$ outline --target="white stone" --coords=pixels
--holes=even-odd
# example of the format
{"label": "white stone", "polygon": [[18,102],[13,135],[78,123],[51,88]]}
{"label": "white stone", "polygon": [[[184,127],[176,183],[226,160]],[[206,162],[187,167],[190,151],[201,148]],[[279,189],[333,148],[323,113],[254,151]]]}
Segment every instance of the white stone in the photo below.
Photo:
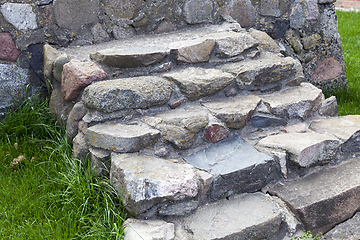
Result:
{"label": "white stone", "polygon": [[173,240],[175,236],[174,233],[174,223],[168,223],[164,221],[160,220],[141,220],[129,218],[125,221],[124,225],[125,229],[124,230],[124,240],[160,240],[158,239],[165,240]]}
{"label": "white stone", "polygon": [[31,4],[8,3],[6,3],[1,6],[1,12],[6,20],[20,30],[28,30],[35,29],[38,27],[36,21],[36,14],[33,12]]}

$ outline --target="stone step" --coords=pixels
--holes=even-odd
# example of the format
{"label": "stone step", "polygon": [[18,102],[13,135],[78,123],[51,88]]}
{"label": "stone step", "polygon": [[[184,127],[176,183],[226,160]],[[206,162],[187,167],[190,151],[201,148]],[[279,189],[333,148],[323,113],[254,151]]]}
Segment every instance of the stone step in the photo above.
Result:
{"label": "stone step", "polygon": [[306,230],[310,230],[314,233],[324,233],[328,231],[336,225],[350,218],[357,212],[360,207],[360,198],[358,193],[360,189],[360,158],[347,160],[336,166],[329,167],[308,175],[300,179],[289,181],[282,181],[270,188],[268,192],[273,195],[280,197],[283,201],[287,203],[297,217],[304,225]]}

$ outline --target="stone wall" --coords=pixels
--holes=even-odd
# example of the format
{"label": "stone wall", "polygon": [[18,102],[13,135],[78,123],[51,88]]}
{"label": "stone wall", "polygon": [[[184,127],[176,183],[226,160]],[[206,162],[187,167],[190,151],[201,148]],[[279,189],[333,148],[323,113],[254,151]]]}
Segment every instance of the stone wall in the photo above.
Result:
{"label": "stone wall", "polygon": [[217,24],[230,17],[237,21],[243,28],[253,28],[267,32],[277,42],[285,56],[292,56],[299,59],[302,63],[306,80],[326,89],[346,86],[346,76],[340,38],[337,28],[337,20],[333,0],[206,0],[53,0],[0,0],[1,7],[0,22],[1,29],[0,42],[0,56],[2,72],[1,78],[6,85],[0,83],[1,100],[0,113],[5,111],[11,104],[3,96],[7,94],[7,86],[15,84],[16,80],[8,77],[20,72],[14,72],[14,66],[19,65],[21,72],[29,72],[22,75],[22,83],[33,87],[32,91],[40,91],[50,86],[44,78],[43,71],[43,44],[48,43],[57,47],[77,46],[93,44],[119,39],[129,38],[139,34],[156,34],[201,25]]}

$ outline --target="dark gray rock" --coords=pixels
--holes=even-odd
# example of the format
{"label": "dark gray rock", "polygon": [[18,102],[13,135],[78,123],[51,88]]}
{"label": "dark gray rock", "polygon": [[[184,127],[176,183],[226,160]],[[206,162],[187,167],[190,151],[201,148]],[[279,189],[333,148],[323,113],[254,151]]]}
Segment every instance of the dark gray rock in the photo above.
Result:
{"label": "dark gray rock", "polygon": [[86,140],[88,144],[94,147],[108,150],[116,152],[134,152],[139,150],[154,143],[160,136],[160,132],[158,130],[154,129],[144,126],[138,125],[112,124],[108,123],[98,124],[87,129],[86,136]]}
{"label": "dark gray rock", "polygon": [[355,240],[360,239],[360,212],[357,212],[353,217],[346,221],[336,226],[331,230],[324,235],[327,239],[336,240]]}
{"label": "dark gray rock", "polygon": [[360,152],[360,131],[357,131],[341,146],[341,150],[344,152]]}
{"label": "dark gray rock", "polygon": [[279,17],[280,15],[279,2],[281,1],[277,0],[264,0],[260,2],[260,14],[264,16],[266,16]]}
{"label": "dark gray rock", "polygon": [[257,127],[263,128],[266,127],[285,126],[287,123],[287,121],[281,118],[278,118],[271,115],[266,115],[262,114],[262,115],[257,114],[257,115],[252,117],[251,122],[252,126]]}
{"label": "dark gray rock", "polygon": [[241,25],[241,27],[247,28],[248,27],[252,27],[255,23],[255,9],[250,0],[233,0],[229,2],[224,9],[224,14],[229,15]]}
{"label": "dark gray rock", "polygon": [[207,22],[211,22],[212,21],[213,1],[209,0],[190,0],[185,2],[184,7],[184,13],[185,21],[189,24],[195,24]]}
{"label": "dark gray rock", "polygon": [[[192,215],[183,219],[181,222],[184,230],[189,233],[188,237],[183,239],[207,239],[211,240],[220,239],[238,239],[243,240],[250,239],[254,240],[267,239],[276,235],[279,231],[282,220],[282,214],[277,204],[267,195],[257,192],[259,193],[237,195],[229,198],[229,200],[223,200],[201,207]],[[180,234],[177,230],[176,235]]]}
{"label": "dark gray rock", "polygon": [[155,106],[163,105],[169,101],[172,92],[172,88],[169,82],[163,78],[152,76],[146,76],[142,77],[111,80],[101,82],[97,82],[87,87],[84,91],[82,97],[85,106],[89,108],[104,112],[113,112],[126,109],[133,109],[140,108],[144,109]]}
{"label": "dark gray rock", "polygon": [[140,215],[144,213],[152,207],[160,203],[170,202],[174,204],[186,198],[194,198],[198,193],[199,189],[196,175],[192,167],[187,164],[178,164],[173,161],[145,155],[131,154],[113,154],[111,159],[110,182],[119,194],[127,197],[122,197],[122,201],[131,214],[136,215]]}
{"label": "dark gray rock", "polygon": [[213,183],[207,196],[214,200],[224,198],[236,193],[253,192],[258,190],[265,186],[269,182],[276,179],[280,176],[279,168],[270,156],[259,152],[249,143],[248,143],[239,137],[229,139],[225,139],[213,144],[209,147],[199,151],[192,155],[183,157],[186,161],[195,167],[208,172],[214,176]]}
{"label": "dark gray rock", "polygon": [[269,193],[279,197],[288,204],[304,225],[306,229],[312,231],[313,234],[323,233],[329,230],[336,225],[350,218],[359,208],[360,197],[358,193],[360,189],[360,168],[359,159],[351,159],[339,165],[324,169],[306,176],[301,179],[294,181],[290,181],[278,183],[269,189]]}
{"label": "dark gray rock", "polygon": [[106,15],[109,16],[111,20],[130,19],[132,19],[137,16],[138,13],[140,9],[142,2],[141,0],[106,0],[104,1],[103,2],[104,6]]}
{"label": "dark gray rock", "polygon": [[111,40],[109,34],[104,30],[100,24],[95,24],[91,30],[92,35],[94,40],[92,41],[96,44],[97,43],[106,42]]}
{"label": "dark gray rock", "polygon": [[330,96],[332,97],[327,98],[323,103],[320,109],[319,110],[319,114],[323,116],[334,117],[338,116],[338,106],[337,101],[335,96]]}
{"label": "dark gray rock", "polygon": [[179,203],[172,205],[165,206],[160,208],[159,211],[159,215],[164,216],[181,216],[186,215],[192,212],[199,206],[199,202],[197,201],[189,201],[187,202]]}
{"label": "dark gray rock", "polygon": [[197,68],[190,67],[179,71],[167,73],[162,76],[176,83],[188,99],[192,100],[196,100],[202,97],[206,96],[210,96],[229,85],[234,81],[234,77],[232,74],[223,72],[223,71],[217,69],[213,69]]}

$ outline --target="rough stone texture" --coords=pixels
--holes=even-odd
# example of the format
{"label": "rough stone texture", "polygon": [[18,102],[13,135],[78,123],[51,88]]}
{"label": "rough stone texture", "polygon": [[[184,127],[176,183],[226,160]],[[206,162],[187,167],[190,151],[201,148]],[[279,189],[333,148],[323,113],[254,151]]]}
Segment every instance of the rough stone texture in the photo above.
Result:
{"label": "rough stone texture", "polygon": [[285,133],[304,133],[309,131],[309,130],[306,125],[305,123],[299,123],[291,125],[290,125],[283,128],[281,131]]}
{"label": "rough stone texture", "polygon": [[182,47],[174,51],[177,60],[181,62],[190,63],[197,63],[208,62],[210,57],[210,55],[215,45],[215,40],[213,39],[206,39],[200,43],[189,46]]}
{"label": "rough stone texture", "polygon": [[330,96],[332,97],[327,98],[323,103],[320,109],[319,110],[319,114],[323,116],[328,116],[333,117],[338,116],[338,106],[337,101],[335,96]]}
{"label": "rough stone texture", "polygon": [[247,194],[237,195],[229,198],[229,200],[222,200],[199,208],[197,212],[182,220],[183,228],[190,233],[188,239],[200,240],[205,239],[213,240],[218,239],[239,239],[243,240],[248,239],[258,240],[267,238],[274,235],[279,231],[282,220],[282,215],[276,203],[268,196],[262,193],[255,193],[251,194]]}
{"label": "rough stone texture", "polygon": [[306,18],[311,22],[309,23],[313,23],[313,24],[317,22],[319,18],[319,15],[318,0],[311,0],[307,1],[307,13]]}
{"label": "rough stone texture", "polygon": [[75,60],[71,60],[70,62],[63,65],[62,80],[62,90],[66,100],[69,101],[76,99],[84,88],[90,84],[95,81],[100,81],[105,79],[109,76],[104,70],[92,62],[82,62]]}
{"label": "rough stone texture", "polygon": [[294,1],[292,4],[291,8],[290,21],[290,27],[294,29],[298,29],[302,27],[305,23],[306,18],[305,17],[305,13],[306,3],[301,1]]}
{"label": "rough stone texture", "polygon": [[225,8],[224,11],[225,14],[230,16],[235,20],[243,27],[245,28],[253,26],[255,23],[255,9],[251,1],[247,0],[231,0]]}
{"label": "rough stone texture", "polygon": [[197,201],[189,201],[187,202],[183,202],[168,206],[161,207],[159,210],[159,215],[164,216],[180,216],[187,215],[197,209],[199,205],[199,202]]}
{"label": "rough stone texture", "polygon": [[194,198],[198,193],[198,187],[197,178],[192,167],[187,164],[178,164],[171,161],[149,156],[133,154],[121,154],[112,156],[110,174],[110,182],[120,195],[122,193],[122,201],[131,214],[138,215],[143,213],[153,206],[166,201],[171,201],[175,203],[185,198]]}
{"label": "rough stone texture", "polygon": [[324,169],[306,176],[296,181],[290,181],[277,184],[269,189],[269,193],[277,196],[287,203],[304,225],[306,230],[310,230],[314,235],[320,232],[324,233],[336,225],[350,218],[359,208],[360,197],[358,193],[360,189],[360,168],[359,159],[353,159],[336,166]]}
{"label": "rough stone texture", "polygon": [[216,52],[218,56],[223,57],[233,57],[240,54],[246,50],[248,49],[257,47],[260,43],[250,35],[248,34],[243,33],[239,33],[237,37],[230,37],[222,39],[216,40],[217,46]]}
{"label": "rough stone texture", "polygon": [[97,15],[99,11],[100,0],[91,0],[87,1],[81,0],[54,0],[53,5],[54,14],[56,19],[57,24],[62,28],[68,29],[75,30],[86,24],[92,23],[98,21]]}
{"label": "rough stone texture", "polygon": [[289,88],[276,92],[272,94],[265,95],[261,95],[261,97],[270,110],[272,114],[281,117],[290,118],[297,118],[306,119],[314,113],[321,107],[322,101],[324,97],[322,91],[309,83],[301,83],[301,85],[296,87]]}
{"label": "rough stone texture", "polygon": [[94,147],[100,148],[117,152],[134,152],[139,150],[154,143],[160,136],[160,132],[158,130],[150,128],[145,126],[135,125],[127,125],[118,123],[118,124],[105,123],[103,124],[98,124],[87,129],[86,136],[86,140],[88,144]]}
{"label": "rough stone texture", "polygon": [[85,135],[81,132],[79,132],[75,137],[73,140],[73,150],[72,157],[73,157],[80,160],[84,162],[89,152],[89,147],[85,139]]}
{"label": "rough stone texture", "polygon": [[85,115],[87,111],[87,110],[83,104],[82,102],[79,102],[75,104],[72,110],[71,110],[67,119],[66,130],[66,134],[69,141],[71,142],[72,140],[76,135],[78,131],[78,123]]}
{"label": "rough stone texture", "polygon": [[201,98],[205,96],[209,96],[226,87],[231,84],[234,80],[234,76],[232,74],[226,73],[220,70],[215,69],[195,68],[191,67],[186,69],[174,72],[167,73],[162,76],[176,83],[179,87],[182,93],[184,93],[187,98],[191,100],[196,100]]}
{"label": "rough stone texture", "polygon": [[312,130],[319,133],[332,135],[344,141],[345,141],[351,137],[354,133],[360,130],[360,116],[358,115],[346,115],[348,116],[343,116],[331,118],[323,119],[319,119],[312,121],[312,122],[309,127]]}
{"label": "rough stone texture", "polygon": [[126,18],[131,19],[135,17],[138,13],[138,11],[141,5],[142,0],[105,0],[104,3],[105,11],[107,15],[108,16],[113,20],[118,20]]}
{"label": "rough stone texture", "polygon": [[103,149],[98,149],[90,146],[89,148],[90,156],[90,163],[92,168],[95,172],[97,175],[104,176],[108,175],[110,171],[111,163],[111,152]]}
{"label": "rough stone texture", "polygon": [[277,0],[262,0],[260,4],[260,14],[264,16],[266,16],[279,17],[280,15],[279,2],[281,1]]}
{"label": "rough stone texture", "polygon": [[298,70],[298,64],[293,58],[282,58],[274,54],[269,53],[259,58],[252,60],[247,60],[236,63],[231,64],[227,64],[221,67],[222,70],[237,75],[236,81],[240,89],[253,90],[261,90],[265,91],[272,88],[287,84],[287,83],[292,82],[298,83],[301,79],[301,66]]}
{"label": "rough stone texture", "polygon": [[254,29],[250,29],[249,32],[251,36],[260,42],[259,48],[263,51],[267,51],[275,53],[280,53],[280,49],[276,42],[265,32]]}
{"label": "rough stone texture", "polygon": [[67,118],[75,103],[66,101],[64,96],[62,92],[60,83],[55,81],[54,83],[53,81],[53,90],[50,99],[49,105],[49,109],[53,116],[60,121],[60,123],[66,124]]}
{"label": "rough stone texture", "polygon": [[64,64],[69,63],[71,59],[65,54],[60,54],[55,60],[53,64],[53,76],[57,81],[61,82],[62,78],[62,73]]}
{"label": "rough stone texture", "polygon": [[316,46],[318,40],[321,39],[321,36],[317,34],[312,34],[311,36],[305,37],[301,39],[304,49],[309,50],[315,50]]}
{"label": "rough stone texture", "polygon": [[185,2],[184,7],[184,13],[185,21],[189,24],[195,24],[207,22],[211,22],[213,7],[213,2],[210,0],[190,0]]}
{"label": "rough stone texture", "polygon": [[112,30],[112,33],[115,39],[119,40],[123,39],[132,38],[135,34],[135,30],[131,27],[114,26]]}
{"label": "rough stone texture", "polygon": [[225,99],[212,102],[207,102],[203,104],[213,115],[221,120],[225,123],[227,127],[232,128],[238,129],[244,126],[250,119],[256,108],[259,104],[261,100],[258,96],[252,95],[243,95],[245,96],[240,96],[229,99]]}
{"label": "rough stone texture", "polygon": [[[45,44],[43,47],[43,52],[44,58],[43,62],[44,68],[44,76],[48,79],[46,80],[52,81],[53,77],[53,69],[55,60],[60,56],[60,53],[54,48],[48,44]],[[60,80],[61,82],[61,79]]]}
{"label": "rough stone texture", "polygon": [[318,62],[316,69],[312,72],[312,78],[315,82],[319,82],[334,79],[338,77],[343,71],[342,65],[333,57],[330,57]]}
{"label": "rough stone texture", "polygon": [[29,74],[28,70],[23,68],[18,67],[16,64],[0,64],[0,118],[2,118],[5,114],[9,108],[21,102],[25,96],[25,91],[28,89],[27,86],[29,83],[29,78],[28,74]]}
{"label": "rough stone texture", "polygon": [[123,226],[125,227],[124,234],[124,240],[160,240],[158,239],[165,240],[174,240],[175,235],[174,234],[174,223],[168,223],[164,221],[160,220],[142,220],[129,218],[125,221]]}
{"label": "rough stone texture", "polygon": [[33,12],[31,4],[8,3],[4,3],[6,4],[1,5],[1,12],[6,20],[19,30],[30,30],[35,29],[38,27],[36,21],[36,14]]}
{"label": "rough stone texture", "polygon": [[327,238],[333,240],[355,240],[360,239],[360,212],[357,212],[352,218],[336,226],[331,230],[324,235]]}
{"label": "rough stone texture", "polygon": [[166,80],[162,78],[149,76],[141,77],[122,79],[111,80],[93,83],[84,90],[82,97],[84,104],[89,108],[104,112],[112,112],[125,109],[144,108],[144,109],[155,106],[163,105],[169,101],[172,91],[170,83]]}
{"label": "rough stone texture", "polygon": [[342,145],[341,150],[344,152],[360,152],[360,131],[357,131]]}
{"label": "rough stone texture", "polygon": [[226,138],[227,137],[229,133],[229,129],[224,126],[223,124],[219,123],[210,123],[206,128],[204,135],[205,140],[209,143],[214,143]]}
{"label": "rough stone texture", "polygon": [[102,28],[101,24],[95,24],[93,28],[92,27],[91,32],[94,38],[93,42],[96,44],[97,43],[105,42],[110,41],[110,37],[108,33]]}
{"label": "rough stone texture", "polygon": [[315,165],[322,164],[330,161],[334,158],[337,151],[341,143],[337,138],[328,135],[315,133],[311,132],[305,133],[291,133],[274,135],[266,137],[260,140],[257,144],[257,146],[279,150],[279,149],[287,151],[289,156],[289,160],[301,167],[307,168]]}
{"label": "rough stone texture", "polygon": [[149,47],[121,49],[110,49],[102,50],[90,55],[91,59],[106,65],[114,67],[124,67],[122,68],[132,67],[147,66],[158,63],[164,59],[168,54],[166,49],[162,47],[152,46]]}
{"label": "rough stone texture", "polygon": [[19,49],[17,49],[15,44],[10,33],[4,33],[4,32],[0,34],[0,60],[3,60],[12,62],[16,62],[17,59],[21,52]]}
{"label": "rough stone texture", "polygon": [[183,157],[188,163],[199,169],[207,171],[214,176],[213,182],[208,194],[211,199],[219,199],[224,198],[236,193],[253,192],[258,190],[265,186],[269,182],[279,177],[280,175],[279,170],[271,157],[263,153],[259,153],[250,143],[248,143],[239,137],[229,139],[225,139],[213,144],[209,147],[201,150],[192,155]]}
{"label": "rough stone texture", "polygon": [[259,114],[256,115],[251,118],[251,122],[252,126],[261,128],[268,127],[283,126],[287,124],[287,121],[281,118],[278,118],[271,115]]}

